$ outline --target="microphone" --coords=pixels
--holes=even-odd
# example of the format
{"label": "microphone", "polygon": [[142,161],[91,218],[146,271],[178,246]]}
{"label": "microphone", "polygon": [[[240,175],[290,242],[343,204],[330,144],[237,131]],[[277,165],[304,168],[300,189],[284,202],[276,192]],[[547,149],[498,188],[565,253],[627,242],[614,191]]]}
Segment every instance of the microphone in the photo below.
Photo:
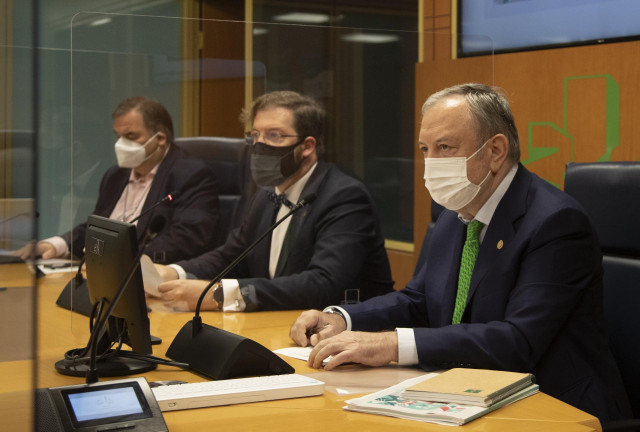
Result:
{"label": "microphone", "polygon": [[102,332],[107,321],[131,280],[136,270],[140,264],[141,257],[148,244],[157,236],[164,226],[166,222],[165,218],[161,216],[155,216],[151,221],[140,246],[138,252],[133,260],[132,264],[128,271],[124,281],[119,287],[112,301],[106,311],[101,317],[99,322],[92,330],[89,341],[90,347],[90,365],[87,371],[86,380],[87,384],[91,384],[98,381],[98,370],[96,366],[97,348],[97,343],[99,336]]}
{"label": "microphone", "polygon": [[133,223],[140,219],[141,217],[154,210],[155,208],[168,201],[173,201],[179,193],[179,191],[177,190],[171,192],[147,209],[139,214],[139,215],[130,221],[128,222],[133,224]]}
{"label": "microphone", "polygon": [[[57,305],[70,310],[77,312],[86,316],[90,316],[92,312],[93,306],[89,297],[82,270],[85,260],[85,256],[83,256],[78,266],[78,270],[74,276],[67,284],[56,301]],[[128,223],[133,223],[156,208],[163,203],[173,201],[179,194],[179,189],[169,193]],[[162,227],[155,229],[153,238],[147,240],[148,243],[155,238],[160,231]],[[147,230],[147,234],[149,233],[156,218],[153,218],[151,221]]]}
{"label": "microphone", "polygon": [[167,357],[180,362],[189,364],[190,368],[204,375],[214,379],[223,379],[240,376],[255,375],[270,375],[288,373],[293,373],[294,369],[271,351],[254,341],[214,327],[203,324],[200,314],[201,305],[209,289],[221,280],[266,237],[272,233],[275,228],[285,220],[304,207],[312,203],[318,196],[314,193],[310,193],[298,202],[290,211],[271,226],[213,279],[203,290],[198,300],[193,319],[185,324],[177,335],[167,351]]}

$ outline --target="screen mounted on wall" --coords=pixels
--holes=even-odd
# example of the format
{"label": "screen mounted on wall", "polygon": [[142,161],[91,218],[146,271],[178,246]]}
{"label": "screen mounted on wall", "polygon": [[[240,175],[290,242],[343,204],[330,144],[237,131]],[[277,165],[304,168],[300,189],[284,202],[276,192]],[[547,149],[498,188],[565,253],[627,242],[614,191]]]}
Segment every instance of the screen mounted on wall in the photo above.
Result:
{"label": "screen mounted on wall", "polygon": [[640,39],[640,1],[634,0],[458,0],[458,56],[462,57],[469,56],[591,44]]}

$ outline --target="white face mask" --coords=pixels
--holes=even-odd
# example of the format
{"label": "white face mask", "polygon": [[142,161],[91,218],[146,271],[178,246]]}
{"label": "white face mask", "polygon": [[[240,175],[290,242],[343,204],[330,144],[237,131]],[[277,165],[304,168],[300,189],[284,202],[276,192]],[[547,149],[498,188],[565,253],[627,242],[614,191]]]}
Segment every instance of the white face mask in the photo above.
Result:
{"label": "white face mask", "polygon": [[455,211],[467,206],[476,196],[480,190],[481,186],[491,174],[490,170],[479,185],[474,184],[467,178],[467,161],[475,156],[489,141],[488,139],[478,150],[468,158],[460,157],[425,158],[425,185],[432,197],[437,203],[450,210]]}
{"label": "white face mask", "polygon": [[152,156],[153,152],[146,156],[145,147],[159,134],[157,133],[151,137],[142,145],[136,142],[123,137],[120,137],[115,144],[115,150],[118,166],[125,168],[136,168]]}

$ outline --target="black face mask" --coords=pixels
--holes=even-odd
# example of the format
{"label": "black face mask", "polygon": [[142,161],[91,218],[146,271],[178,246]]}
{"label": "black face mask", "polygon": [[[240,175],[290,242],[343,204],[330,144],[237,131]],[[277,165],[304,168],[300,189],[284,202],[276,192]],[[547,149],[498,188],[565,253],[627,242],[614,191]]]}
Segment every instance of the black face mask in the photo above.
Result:
{"label": "black face mask", "polygon": [[304,141],[302,141],[290,146],[282,147],[271,146],[261,142],[254,143],[251,158],[251,170],[254,181],[261,187],[268,187],[280,185],[297,170],[301,162],[296,163],[294,155],[294,149]]}

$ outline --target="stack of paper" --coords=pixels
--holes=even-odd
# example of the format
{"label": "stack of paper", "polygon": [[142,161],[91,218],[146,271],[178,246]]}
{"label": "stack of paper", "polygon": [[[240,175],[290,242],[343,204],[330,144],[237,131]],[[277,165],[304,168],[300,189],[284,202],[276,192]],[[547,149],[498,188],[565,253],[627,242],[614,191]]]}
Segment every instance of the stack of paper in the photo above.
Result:
{"label": "stack of paper", "polygon": [[538,392],[538,385],[532,384],[522,390],[518,391],[487,407],[468,405],[451,402],[422,401],[414,399],[407,399],[402,393],[408,388],[434,378],[438,374],[431,373],[404,381],[387,389],[354,399],[347,400],[344,409],[352,411],[391,416],[399,418],[450,425],[461,425],[469,422],[499,408]]}
{"label": "stack of paper", "polygon": [[529,386],[535,382],[532,374],[479,369],[455,368],[444,372],[433,378],[419,383],[408,388],[401,395],[406,398],[427,401],[452,402],[487,407]]}

